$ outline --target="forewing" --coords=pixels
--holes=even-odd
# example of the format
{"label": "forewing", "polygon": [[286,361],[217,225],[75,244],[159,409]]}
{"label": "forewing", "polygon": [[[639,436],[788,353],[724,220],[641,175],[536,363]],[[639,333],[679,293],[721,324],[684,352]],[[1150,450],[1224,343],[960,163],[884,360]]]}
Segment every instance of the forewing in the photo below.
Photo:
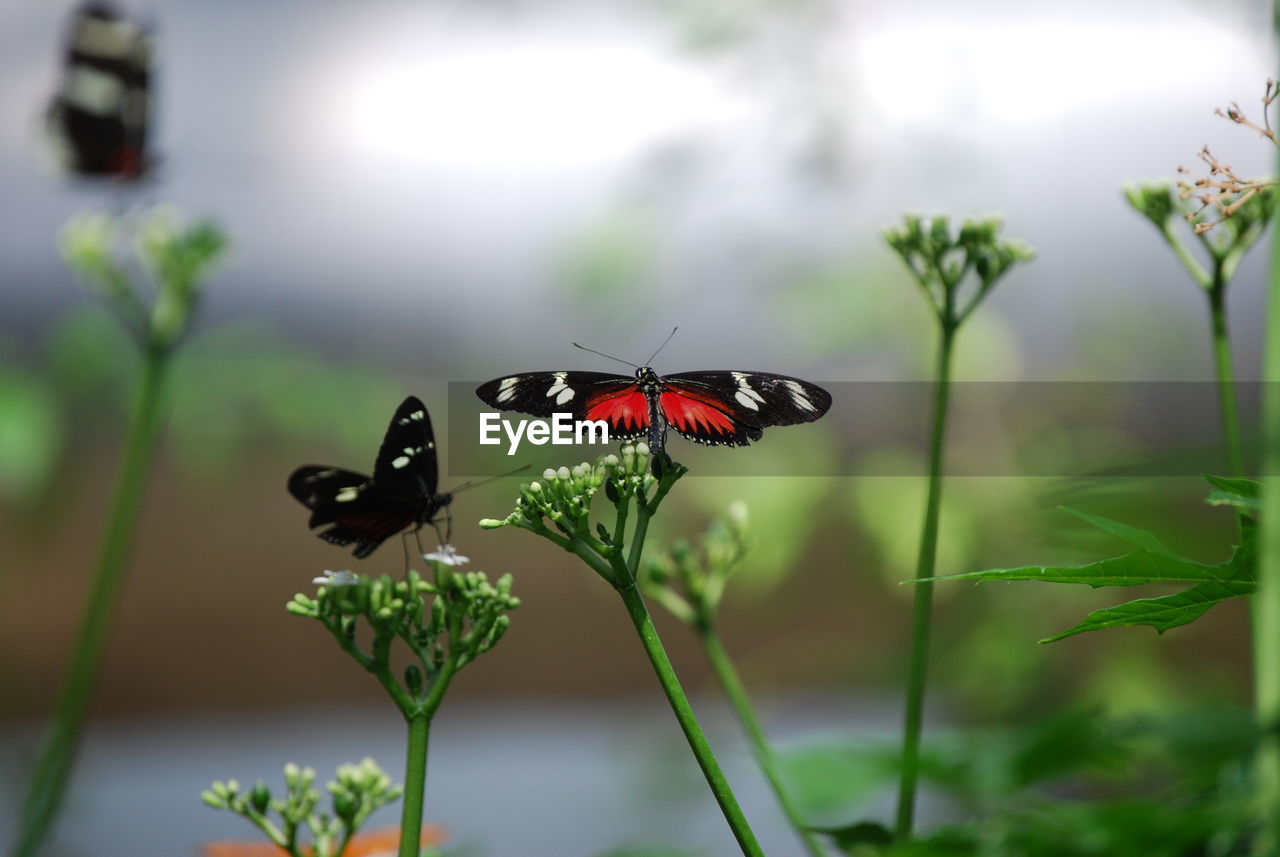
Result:
{"label": "forewing", "polygon": [[477,396],[489,406],[539,417],[548,417],[556,413],[572,413],[575,419],[586,419],[589,411],[606,399],[615,397],[635,388],[634,378],[608,373],[569,371],[551,371],[516,374],[495,379],[476,388]]}
{"label": "forewing", "polygon": [[290,476],[287,487],[290,494],[313,512],[309,526],[313,527],[331,522],[344,504],[359,501],[371,485],[370,478],[366,475],[342,469],[323,466],[312,465],[298,468]]}
{"label": "forewing", "polygon": [[390,422],[375,462],[373,480],[380,490],[390,495],[406,498],[430,498],[435,494],[438,484],[438,465],[433,430],[427,409],[417,397],[409,396],[398,407]]}
{"label": "forewing", "polygon": [[662,410],[667,422],[681,435],[696,442],[713,444],[744,445],[761,437],[763,428],[778,425],[789,425],[813,421],[827,412],[831,403],[830,394],[822,388],[801,379],[769,373],[729,370],[680,373],[663,377],[664,391],[661,395]]}

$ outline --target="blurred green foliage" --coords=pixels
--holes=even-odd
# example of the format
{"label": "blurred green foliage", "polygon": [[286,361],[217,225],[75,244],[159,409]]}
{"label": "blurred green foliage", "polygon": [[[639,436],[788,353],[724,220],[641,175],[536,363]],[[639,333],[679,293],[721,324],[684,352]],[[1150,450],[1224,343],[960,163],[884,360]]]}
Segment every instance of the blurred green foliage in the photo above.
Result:
{"label": "blurred green foliage", "polygon": [[40,491],[53,473],[64,443],[65,427],[61,420],[56,396],[37,376],[0,366],[0,499],[18,503],[31,501]]}
{"label": "blurred green foliage", "polygon": [[[368,455],[370,438],[378,435],[386,405],[402,396],[404,388],[375,365],[336,364],[308,348],[288,342],[264,324],[246,322],[196,334],[175,358],[170,396],[169,440],[176,465],[189,476],[210,479],[226,474],[226,469],[272,443],[306,446],[319,454],[334,446],[361,462]],[[16,503],[33,502],[48,488],[73,432],[79,446],[91,445],[92,436],[110,436],[122,432],[139,359],[126,334],[103,307],[92,306],[72,313],[52,331],[38,368],[25,371],[0,366],[0,496]]]}
{"label": "blurred green foliage", "polygon": [[944,824],[913,842],[893,846],[887,830],[874,821],[835,822],[855,815],[893,783],[899,762],[896,748],[889,743],[821,741],[799,746],[783,754],[792,790],[811,818],[827,820],[818,826],[847,854],[988,857],[1115,857],[1121,855],[1183,857],[1236,854],[1247,838],[1247,825],[1242,825],[1248,760],[1257,737],[1249,715],[1244,709],[1216,707],[1166,711],[1141,717],[1109,718],[1092,709],[1069,709],[1032,722],[937,734],[925,746],[921,761],[924,780],[951,805],[950,814],[981,820]]}
{"label": "blurred green foliage", "polygon": [[629,204],[605,213],[563,248],[559,264],[560,274],[557,280],[573,298],[588,305],[606,305],[612,308],[620,297],[636,290],[653,274],[657,261],[657,230],[653,214],[639,204]]}

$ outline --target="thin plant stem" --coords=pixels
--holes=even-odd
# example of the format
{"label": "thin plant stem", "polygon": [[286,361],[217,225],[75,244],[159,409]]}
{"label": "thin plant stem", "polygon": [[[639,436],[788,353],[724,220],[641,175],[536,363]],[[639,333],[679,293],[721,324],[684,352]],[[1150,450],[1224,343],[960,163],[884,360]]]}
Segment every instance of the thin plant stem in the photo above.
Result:
{"label": "thin plant stem", "polygon": [[1263,451],[1261,532],[1259,537],[1258,590],[1254,597],[1253,622],[1255,713],[1261,736],[1256,762],[1256,801],[1261,827],[1254,851],[1258,857],[1280,853],[1280,229],[1274,229],[1266,315],[1266,336],[1263,371],[1262,446]]}
{"label": "thin plant stem", "polygon": [[402,800],[401,832],[397,857],[419,857],[425,792],[429,732],[432,717],[430,713],[423,711],[406,717],[408,732],[404,785]]}
{"label": "thin plant stem", "polygon": [[1221,270],[1222,265],[1216,265],[1213,284],[1208,291],[1219,402],[1227,460],[1231,476],[1240,477],[1244,475],[1243,456],[1232,354],[1231,350],[1225,301],[1226,283]]}
{"label": "thin plant stem", "polygon": [[[916,585],[914,591],[912,638],[905,712],[900,785],[895,831],[898,838],[905,839],[911,835],[914,823],[916,793],[919,774],[919,756],[931,626],[932,582],[923,582]],[[927,581],[935,574],[938,527],[941,503],[944,443],[948,411],[952,354],[956,330],[949,305],[940,317],[940,334],[930,450],[929,484],[915,577]]]}
{"label": "thin plant stem", "polygon": [[715,757],[661,642],[638,587],[625,584],[618,589],[666,696],[694,755],[743,853],[749,857],[763,857],[763,853]]}
{"label": "thin plant stem", "polygon": [[812,857],[828,857],[814,832],[807,827],[799,811],[789,796],[778,770],[777,760],[740,678],[714,627],[708,623],[699,628],[698,635],[713,671],[730,701],[747,736],[755,759],[774,792],[782,812]]}
{"label": "thin plant stem", "polygon": [[129,433],[109,519],[96,566],[93,583],[68,671],[55,708],[53,724],[32,774],[20,818],[12,857],[29,857],[38,851],[58,814],[70,778],[107,632],[131,551],[136,522],[154,456],[155,441],[162,422],[163,390],[171,352],[154,344],[143,352],[142,375],[134,402]]}

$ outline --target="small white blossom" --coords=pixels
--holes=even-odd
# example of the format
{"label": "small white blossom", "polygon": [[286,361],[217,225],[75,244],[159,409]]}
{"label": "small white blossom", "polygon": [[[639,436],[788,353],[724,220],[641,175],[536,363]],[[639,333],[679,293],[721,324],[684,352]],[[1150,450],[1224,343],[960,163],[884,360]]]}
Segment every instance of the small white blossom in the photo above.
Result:
{"label": "small white blossom", "polygon": [[351,572],[346,570],[340,571],[325,570],[322,576],[313,579],[312,583],[327,585],[333,587],[355,585],[358,581],[357,576]]}
{"label": "small white blossom", "polygon": [[435,552],[429,553],[423,555],[425,560],[436,562],[450,566],[458,566],[470,562],[470,558],[458,554],[452,545],[440,545]]}

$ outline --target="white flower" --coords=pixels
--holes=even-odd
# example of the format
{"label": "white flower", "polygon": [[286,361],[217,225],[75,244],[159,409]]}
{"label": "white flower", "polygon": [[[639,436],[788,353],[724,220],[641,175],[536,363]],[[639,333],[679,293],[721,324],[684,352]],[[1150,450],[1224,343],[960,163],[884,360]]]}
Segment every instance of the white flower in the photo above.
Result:
{"label": "white flower", "polygon": [[314,578],[312,583],[327,585],[333,587],[355,585],[358,581],[357,576],[351,572],[346,570],[340,571],[325,570],[323,576]]}
{"label": "white flower", "polygon": [[452,545],[440,545],[435,552],[424,554],[423,559],[450,566],[458,566],[470,562],[470,558],[458,554]]}

